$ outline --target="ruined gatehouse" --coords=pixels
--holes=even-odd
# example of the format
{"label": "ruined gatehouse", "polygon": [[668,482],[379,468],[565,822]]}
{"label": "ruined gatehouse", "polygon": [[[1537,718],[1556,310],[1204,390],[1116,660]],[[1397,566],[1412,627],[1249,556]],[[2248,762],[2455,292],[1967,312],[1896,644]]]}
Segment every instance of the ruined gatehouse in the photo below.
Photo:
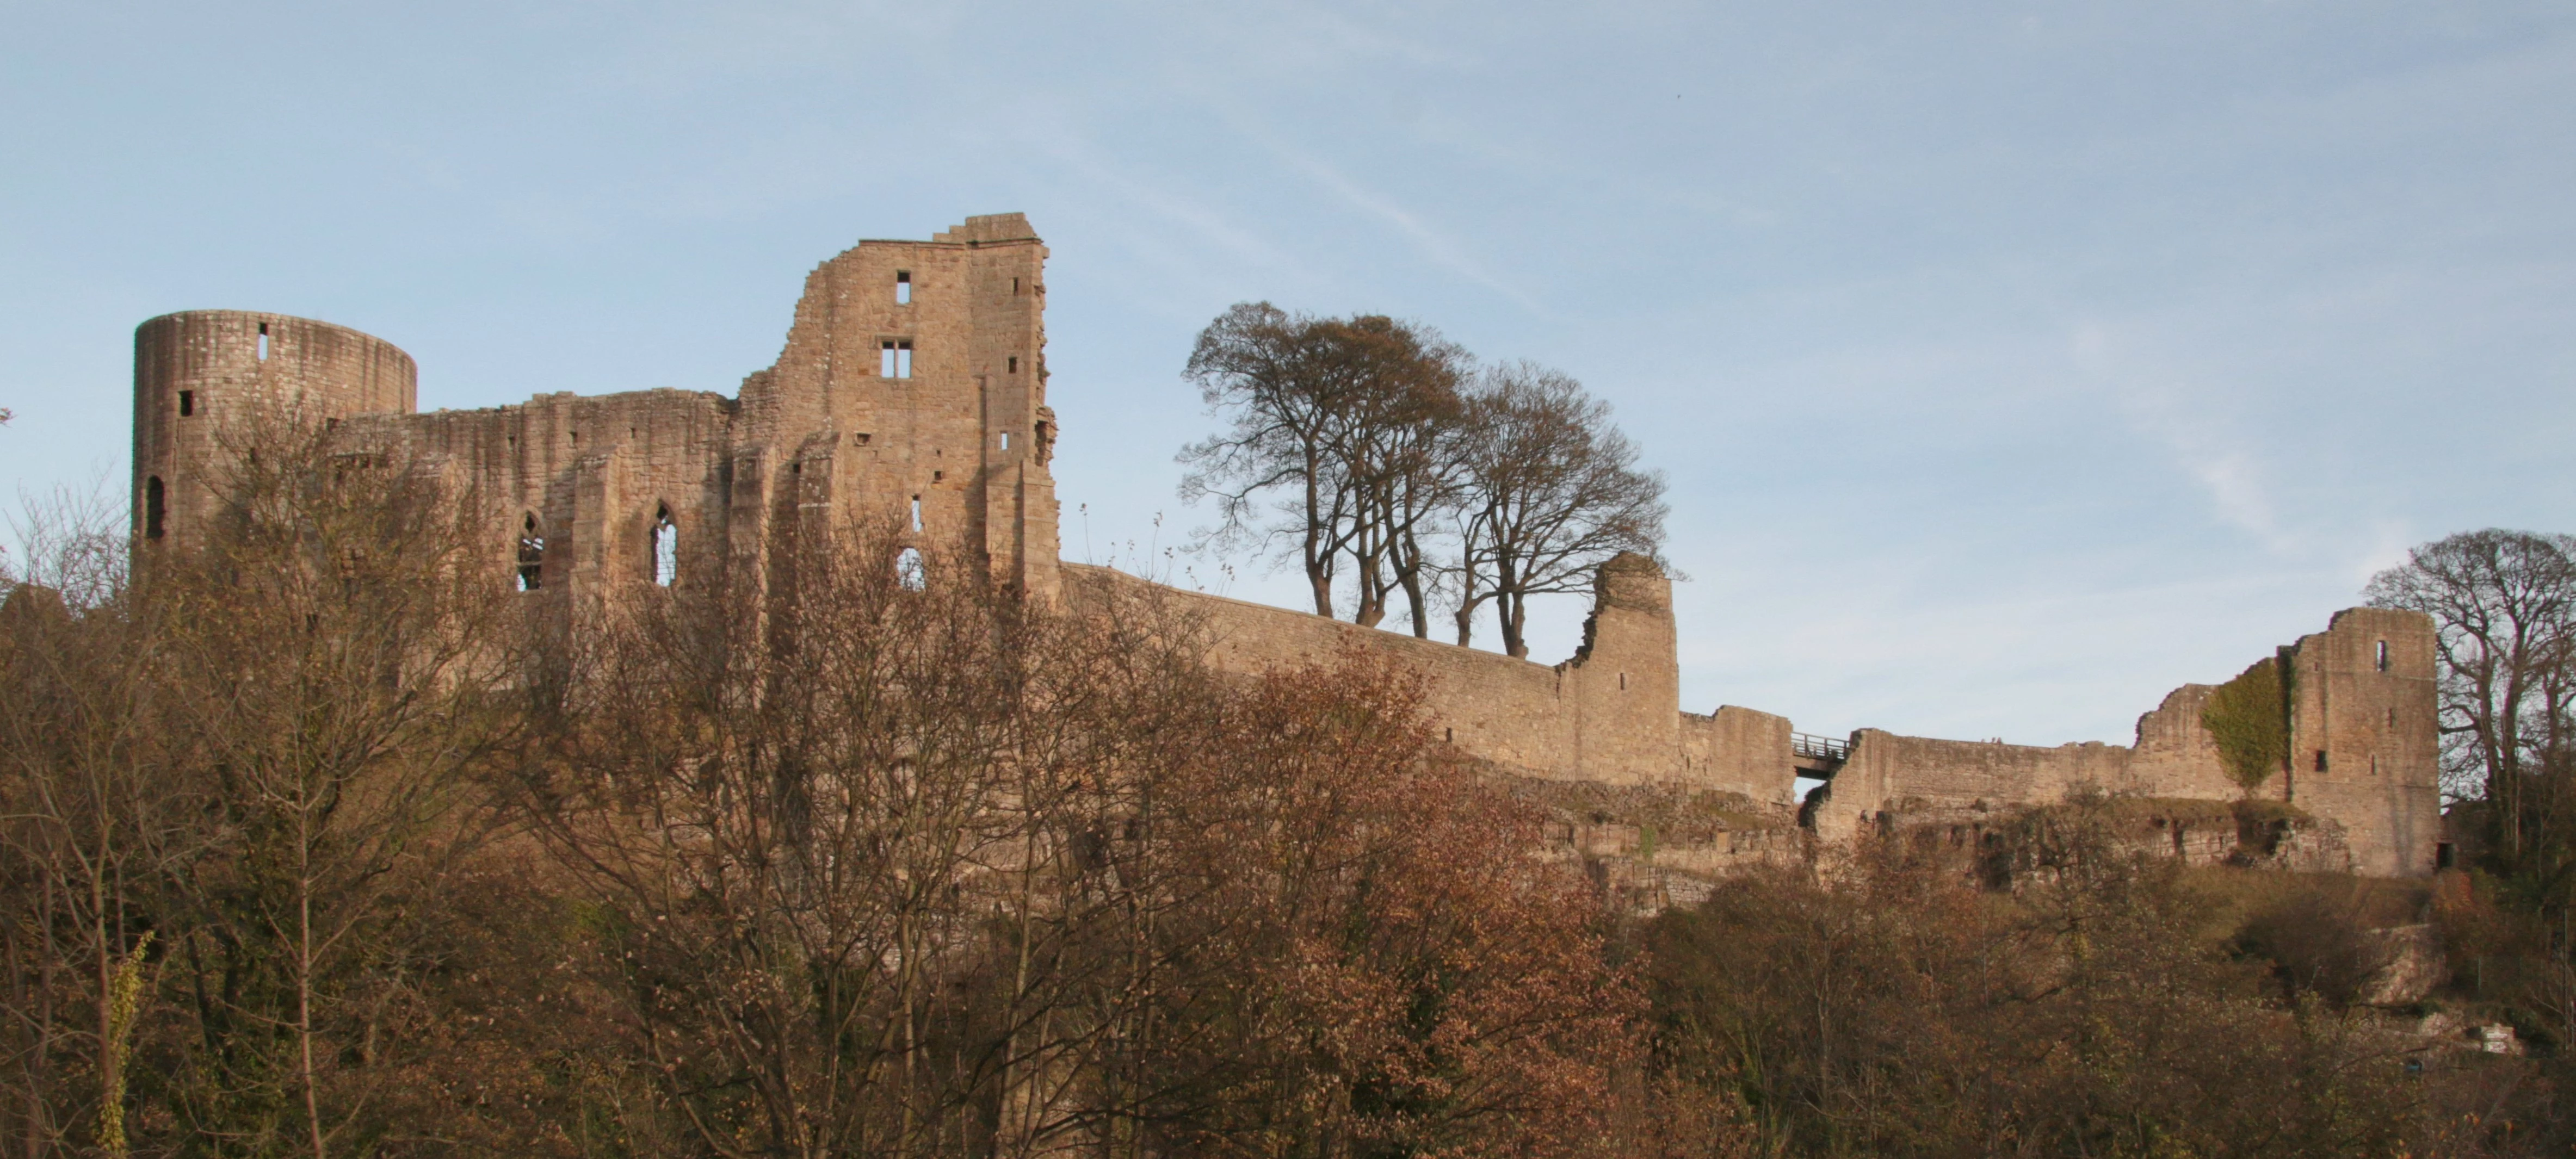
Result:
{"label": "ruined gatehouse", "polygon": [[[326,322],[246,311],[188,311],[147,320],[136,330],[132,527],[141,552],[181,549],[212,515],[230,425],[287,418],[325,424],[348,452],[423,464],[493,502],[489,557],[494,589],[579,623],[629,585],[706,583],[713,576],[748,577],[753,600],[791,521],[899,517],[932,557],[1034,601],[1146,582],[1061,560],[1050,460],[1058,431],[1044,358],[1045,247],[1021,214],[979,216],[925,241],[863,241],[810,273],[777,362],[746,377],[736,395],[663,389],[593,397],[556,393],[493,409],[418,411],[415,362],[388,342]],[[1566,809],[1565,840],[1645,868],[1704,878],[1743,858],[1771,859],[1891,828],[1971,836],[2001,813],[2092,793],[2174,804],[2149,809],[2176,856],[2233,856],[2241,840],[2210,808],[2246,798],[2201,719],[2212,685],[2185,685],[2140,718],[2135,744],[2040,747],[1908,737],[1867,728],[1835,739],[1801,735],[1785,717],[1729,705],[1703,715],[1681,707],[1670,582],[1649,559],[1625,555],[1602,566],[1579,653],[1552,666],[1192,591],[1156,591],[1206,623],[1214,661],[1246,672],[1365,647],[1424,676],[1435,728],[1501,775],[1561,790],[1559,801],[1624,792],[1727,803],[1697,828],[1619,818],[1614,808]],[[2287,680],[2288,760],[2254,792],[2307,819],[2301,864],[2387,875],[2429,874],[2441,860],[2433,625],[2418,613],[2356,607],[2278,652]]]}

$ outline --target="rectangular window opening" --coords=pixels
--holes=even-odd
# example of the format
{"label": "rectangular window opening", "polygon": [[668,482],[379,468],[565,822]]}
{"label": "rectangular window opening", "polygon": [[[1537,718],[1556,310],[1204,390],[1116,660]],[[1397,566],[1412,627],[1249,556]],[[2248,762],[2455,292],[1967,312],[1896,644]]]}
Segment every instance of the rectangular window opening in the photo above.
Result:
{"label": "rectangular window opening", "polygon": [[1016,356],[1010,356],[1007,361],[1007,365],[1008,373],[1016,374],[1018,369]]}
{"label": "rectangular window opening", "polygon": [[2380,639],[2376,644],[2376,667],[2378,671],[2385,672],[2390,669],[2390,648],[2388,642]]}
{"label": "rectangular window opening", "polygon": [[270,347],[270,338],[268,332],[267,325],[263,322],[257,341],[256,358],[263,361],[269,359]]}
{"label": "rectangular window opening", "polygon": [[911,499],[911,529],[916,532],[923,530],[922,507],[920,496],[916,495]]}
{"label": "rectangular window opening", "polygon": [[193,416],[194,410],[194,392],[189,390],[179,391],[178,408],[180,416],[185,417]]}
{"label": "rectangular window opening", "polygon": [[913,285],[909,271],[897,271],[895,278],[895,300],[898,305],[910,305],[913,299]]}
{"label": "rectangular window opening", "polygon": [[1011,436],[1009,432],[1001,432],[999,435],[999,447],[1003,450],[1009,450],[1011,445]]}
{"label": "rectangular window opening", "polygon": [[907,379],[912,376],[912,342],[908,340],[888,339],[881,341],[880,354],[880,377]]}
{"label": "rectangular window opening", "polygon": [[2314,770],[2320,772],[2328,771],[2328,753],[2324,750],[2316,750],[2314,758]]}

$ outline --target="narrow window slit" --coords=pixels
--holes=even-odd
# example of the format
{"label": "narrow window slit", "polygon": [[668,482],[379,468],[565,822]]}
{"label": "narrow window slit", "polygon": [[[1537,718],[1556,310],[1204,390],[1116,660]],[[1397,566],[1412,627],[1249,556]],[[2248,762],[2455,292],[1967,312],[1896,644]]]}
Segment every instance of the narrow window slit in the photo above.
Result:
{"label": "narrow window slit", "polygon": [[677,529],[666,504],[658,506],[651,534],[651,554],[652,580],[657,585],[667,587],[675,585],[677,568]]}
{"label": "narrow window slit", "polygon": [[910,305],[913,299],[913,285],[910,273],[906,271],[897,271],[895,278],[895,300],[898,305]]}
{"label": "narrow window slit", "polygon": [[536,517],[531,513],[525,516],[517,548],[517,591],[526,592],[539,590],[542,584],[545,541],[539,533]]}
{"label": "narrow window slit", "polygon": [[191,417],[194,413],[194,392],[190,390],[179,391],[178,410],[181,417]]}

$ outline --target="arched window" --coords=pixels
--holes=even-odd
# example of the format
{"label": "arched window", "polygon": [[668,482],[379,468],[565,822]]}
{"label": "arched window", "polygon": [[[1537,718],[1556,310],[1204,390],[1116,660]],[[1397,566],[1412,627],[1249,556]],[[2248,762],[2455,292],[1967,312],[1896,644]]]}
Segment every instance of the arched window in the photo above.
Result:
{"label": "arched window", "polygon": [[546,543],[539,533],[536,517],[531,513],[525,516],[517,547],[517,590],[524,592],[539,590],[543,578],[543,560]]}
{"label": "arched window", "polygon": [[926,588],[926,568],[923,555],[918,549],[906,547],[897,554],[895,562],[896,577],[900,586],[906,590],[920,591]]}
{"label": "arched window", "polygon": [[147,479],[145,494],[145,534],[147,539],[158,539],[163,537],[165,526],[165,505],[164,484],[160,477],[152,476]]}
{"label": "arched window", "polygon": [[675,584],[677,568],[677,530],[666,504],[658,507],[651,534],[651,574],[654,584],[667,587]]}

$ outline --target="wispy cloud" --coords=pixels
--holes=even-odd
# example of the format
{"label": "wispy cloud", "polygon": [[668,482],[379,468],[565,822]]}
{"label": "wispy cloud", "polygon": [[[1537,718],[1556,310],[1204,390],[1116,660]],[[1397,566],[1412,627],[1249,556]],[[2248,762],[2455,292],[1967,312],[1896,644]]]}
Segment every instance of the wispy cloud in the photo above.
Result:
{"label": "wispy cloud", "polygon": [[1536,314],[1545,312],[1538,300],[1478,262],[1461,242],[1385,196],[1368,189],[1323,160],[1255,129],[1238,124],[1249,138],[1346,205],[1388,225],[1425,259]]}
{"label": "wispy cloud", "polygon": [[2077,365],[2111,386],[2121,415],[2132,429],[2164,447],[2175,468],[2197,485],[2219,520],[2251,535],[2275,554],[2289,554],[2298,547],[2296,538],[2284,530],[2265,459],[2258,451],[2259,444],[2233,424],[2223,389],[2195,384],[2154,364],[2106,323],[2094,321],[2077,325],[2071,338],[2071,353]]}
{"label": "wispy cloud", "polygon": [[1202,202],[1172,192],[1167,182],[1136,178],[1071,126],[1058,124],[1024,137],[1026,143],[1076,176],[1109,190],[1123,204],[1143,207],[1160,218],[1184,226],[1206,241],[1248,262],[1303,277],[1309,274],[1293,255]]}

